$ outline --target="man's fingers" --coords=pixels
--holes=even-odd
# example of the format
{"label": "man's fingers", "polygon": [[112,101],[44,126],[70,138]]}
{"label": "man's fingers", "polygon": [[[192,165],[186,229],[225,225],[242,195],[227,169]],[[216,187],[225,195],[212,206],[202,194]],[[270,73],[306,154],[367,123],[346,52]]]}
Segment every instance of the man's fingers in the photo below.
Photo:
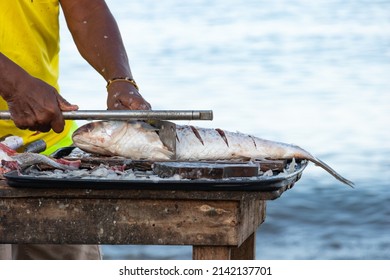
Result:
{"label": "man's fingers", "polygon": [[70,103],[64,98],[60,95],[57,95],[57,99],[59,107],[61,111],[74,111],[79,109],[80,108],[76,105]]}
{"label": "man's fingers", "polygon": [[53,119],[53,120],[50,124],[51,127],[53,131],[57,133],[61,133],[63,131],[65,124],[65,122],[61,115],[61,117],[59,118]]}

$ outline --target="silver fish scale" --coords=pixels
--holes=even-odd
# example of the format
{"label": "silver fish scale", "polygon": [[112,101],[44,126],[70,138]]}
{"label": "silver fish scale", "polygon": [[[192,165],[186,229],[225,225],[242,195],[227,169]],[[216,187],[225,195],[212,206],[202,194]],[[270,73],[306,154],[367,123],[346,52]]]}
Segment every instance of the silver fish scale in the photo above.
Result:
{"label": "silver fish scale", "polygon": [[262,157],[261,151],[257,149],[254,143],[254,137],[245,134],[223,131],[223,137],[221,133],[214,129],[198,128],[187,126],[177,126],[176,158],[180,160],[213,160],[236,159]]}

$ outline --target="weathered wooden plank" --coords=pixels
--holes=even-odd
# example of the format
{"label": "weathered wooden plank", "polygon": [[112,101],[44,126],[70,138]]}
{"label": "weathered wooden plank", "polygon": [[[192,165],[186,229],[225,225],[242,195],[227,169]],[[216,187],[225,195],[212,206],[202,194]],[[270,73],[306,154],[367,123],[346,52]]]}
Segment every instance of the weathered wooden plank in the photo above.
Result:
{"label": "weathered wooden plank", "polygon": [[8,186],[5,180],[0,180],[0,197],[32,197],[45,197],[68,198],[84,198],[88,199],[93,198],[107,198],[130,199],[170,199],[203,200],[232,200],[239,201],[245,198],[251,199],[270,200],[280,197],[285,190],[291,186],[287,186],[279,189],[280,190],[265,192],[249,191],[226,191],[222,190],[204,191],[197,191],[192,189],[186,190],[152,190],[115,188],[111,189],[93,188],[84,188],[78,187],[76,188],[71,185],[67,188],[59,188],[54,186],[53,188],[44,187],[40,188],[13,188]]}
{"label": "weathered wooden plank", "polygon": [[243,234],[238,232],[242,229],[238,219],[239,207],[237,202],[221,201],[190,201],[156,200],[96,199],[73,199],[17,198],[17,199],[0,199],[0,238],[2,243],[61,243],[84,244],[143,244],[222,245],[238,245]]}
{"label": "weathered wooden plank", "polygon": [[240,202],[239,218],[237,218],[241,221],[238,240],[239,240],[238,245],[240,245],[254,232],[255,232],[258,227],[264,222],[266,215],[266,201],[258,200],[244,200]]}

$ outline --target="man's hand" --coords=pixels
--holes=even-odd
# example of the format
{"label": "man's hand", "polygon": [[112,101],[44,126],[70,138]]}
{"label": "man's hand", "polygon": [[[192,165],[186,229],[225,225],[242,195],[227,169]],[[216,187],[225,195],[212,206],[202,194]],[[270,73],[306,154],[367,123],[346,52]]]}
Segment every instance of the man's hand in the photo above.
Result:
{"label": "man's hand", "polygon": [[8,95],[6,99],[12,119],[17,127],[21,129],[28,129],[34,131],[47,132],[51,129],[56,132],[59,133],[63,131],[65,123],[61,111],[71,111],[79,109],[77,105],[72,105],[59,95],[55,88],[36,78],[32,77],[18,86],[13,93]]}
{"label": "man's hand", "polygon": [[151,106],[139,93],[135,86],[127,82],[119,81],[117,82],[113,82],[108,88],[107,107],[111,110],[126,110],[124,109],[131,110],[150,110]]}

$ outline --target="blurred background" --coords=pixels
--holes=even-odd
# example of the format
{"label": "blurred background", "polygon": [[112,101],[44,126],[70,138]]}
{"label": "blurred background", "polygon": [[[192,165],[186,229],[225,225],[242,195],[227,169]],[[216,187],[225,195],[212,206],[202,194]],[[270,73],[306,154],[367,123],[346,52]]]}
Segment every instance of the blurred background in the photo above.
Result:
{"label": "blurred background", "polygon": [[[257,232],[256,258],[261,259],[390,259],[390,54],[390,1],[383,0],[275,1],[252,0],[132,1],[106,0],[120,27],[130,61],[133,74],[142,94],[152,105],[154,109],[210,109],[214,111],[214,121],[196,121],[179,123],[243,132],[267,139],[297,144],[326,162],[345,177],[355,182],[355,190],[342,184],[321,169],[311,164],[306,168],[300,181],[280,198],[267,203],[267,219]],[[62,17],[61,90],[67,100],[79,105],[81,109],[106,109],[105,81],[79,56]],[[105,259],[191,259],[191,246],[110,246],[104,245],[103,250]]]}

